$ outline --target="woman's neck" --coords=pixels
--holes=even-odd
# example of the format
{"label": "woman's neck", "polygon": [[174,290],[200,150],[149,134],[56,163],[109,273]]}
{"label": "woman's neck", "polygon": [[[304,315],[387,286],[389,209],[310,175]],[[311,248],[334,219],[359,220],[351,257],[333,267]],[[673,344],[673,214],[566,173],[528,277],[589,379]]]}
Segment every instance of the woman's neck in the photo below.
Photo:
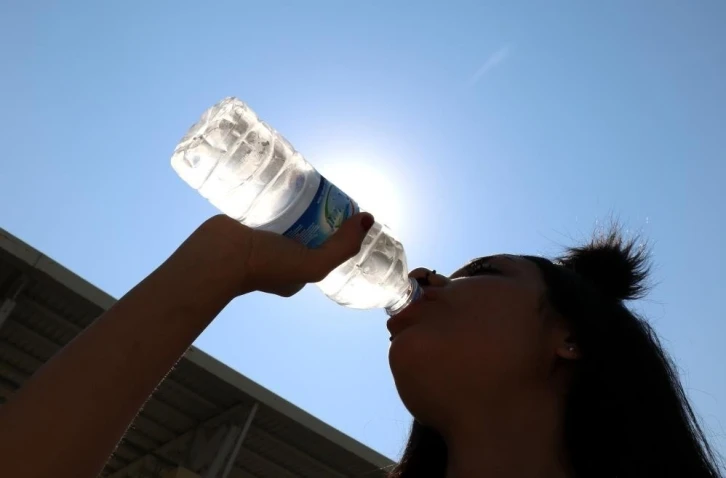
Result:
{"label": "woman's neck", "polygon": [[462,416],[460,422],[451,426],[445,435],[448,451],[447,478],[565,478],[569,476],[562,440],[561,419],[560,410],[554,397],[532,396],[522,399],[520,403],[510,402],[504,407],[491,407],[487,410],[497,412],[486,415],[474,415]]}

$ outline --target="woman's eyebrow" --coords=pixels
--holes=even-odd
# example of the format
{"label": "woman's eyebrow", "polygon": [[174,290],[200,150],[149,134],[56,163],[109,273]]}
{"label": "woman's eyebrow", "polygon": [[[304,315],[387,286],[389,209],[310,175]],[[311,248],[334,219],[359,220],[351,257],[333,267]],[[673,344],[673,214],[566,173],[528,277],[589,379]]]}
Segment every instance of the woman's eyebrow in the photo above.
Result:
{"label": "woman's eyebrow", "polygon": [[473,259],[450,275],[451,279],[462,277],[466,276],[465,275],[472,266],[476,264],[482,264],[496,260],[502,258],[513,262],[517,261],[510,255],[501,254],[497,255],[484,256],[477,258]]}

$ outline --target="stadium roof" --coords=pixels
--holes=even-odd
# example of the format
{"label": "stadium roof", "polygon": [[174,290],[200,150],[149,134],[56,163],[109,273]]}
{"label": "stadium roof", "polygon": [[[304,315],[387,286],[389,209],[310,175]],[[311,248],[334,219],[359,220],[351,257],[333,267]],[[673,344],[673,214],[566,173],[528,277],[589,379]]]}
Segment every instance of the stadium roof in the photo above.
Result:
{"label": "stadium roof", "polygon": [[[226,476],[230,478],[359,477],[384,477],[392,461],[340,432],[247,378],[193,346],[162,383],[136,419],[105,468],[103,477],[158,477],[179,465],[203,476]],[[114,304],[115,299],[4,230],[0,228],[0,403],[4,403],[11,394],[46,361],[104,311]]]}

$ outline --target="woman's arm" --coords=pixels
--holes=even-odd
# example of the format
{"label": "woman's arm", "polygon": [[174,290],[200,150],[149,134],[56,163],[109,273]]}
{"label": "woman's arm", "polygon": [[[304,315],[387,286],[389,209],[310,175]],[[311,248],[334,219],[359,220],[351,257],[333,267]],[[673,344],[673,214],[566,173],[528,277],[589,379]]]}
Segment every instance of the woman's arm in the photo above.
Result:
{"label": "woman's arm", "polygon": [[[204,224],[160,267],[134,288],[40,369],[0,410],[0,477],[52,477],[95,478],[140,409],[160,382],[203,330],[233,298],[255,288],[286,295],[300,289],[298,284],[317,279],[322,274],[321,263],[330,269],[358,250],[364,234],[359,224],[344,226],[330,242],[330,247],[310,251],[282,237],[253,231],[226,218],[216,217]],[[250,269],[259,271],[253,278],[249,273]]]}
{"label": "woman's arm", "polygon": [[177,274],[179,257],[174,256],[133,289],[35,374],[0,411],[0,477],[96,477],[139,410],[160,382],[195,339],[232,298],[205,286],[205,277],[197,273],[184,277]]}

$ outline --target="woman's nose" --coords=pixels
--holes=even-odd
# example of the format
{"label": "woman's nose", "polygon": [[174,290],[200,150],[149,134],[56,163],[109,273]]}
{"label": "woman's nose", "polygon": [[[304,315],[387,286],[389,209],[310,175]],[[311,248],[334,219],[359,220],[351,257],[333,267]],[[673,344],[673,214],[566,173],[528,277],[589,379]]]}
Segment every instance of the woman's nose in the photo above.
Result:
{"label": "woman's nose", "polygon": [[415,279],[420,285],[425,286],[440,287],[445,285],[451,281],[445,276],[436,273],[436,271],[425,268],[419,268],[412,270],[408,277]]}

